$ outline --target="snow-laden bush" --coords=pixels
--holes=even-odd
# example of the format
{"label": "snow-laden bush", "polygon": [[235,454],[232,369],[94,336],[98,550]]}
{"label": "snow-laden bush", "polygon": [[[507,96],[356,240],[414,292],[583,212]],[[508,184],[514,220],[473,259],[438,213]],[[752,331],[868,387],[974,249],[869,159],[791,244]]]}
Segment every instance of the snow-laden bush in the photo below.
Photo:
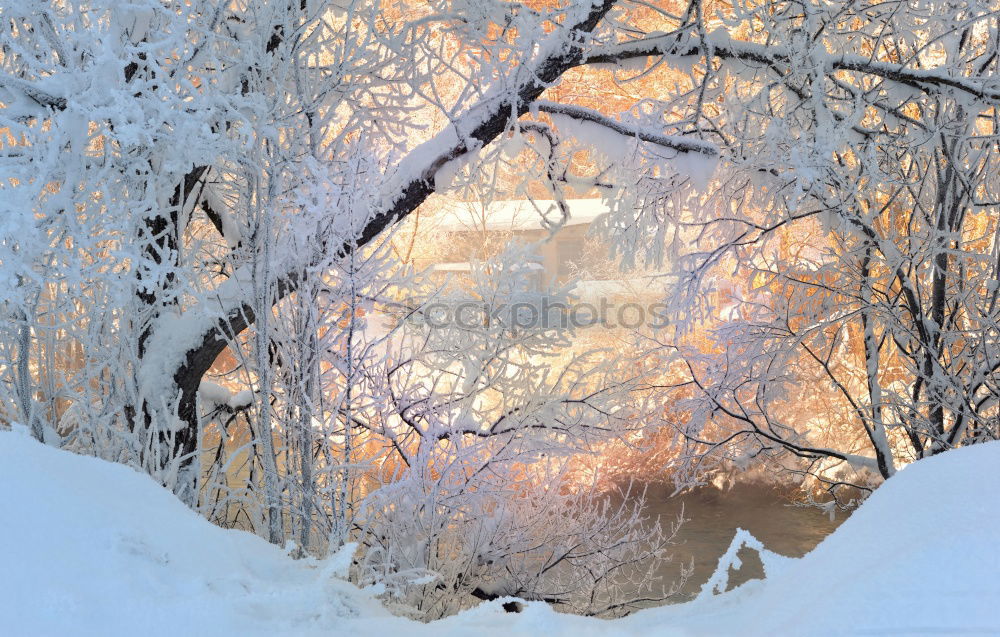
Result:
{"label": "snow-laden bush", "polygon": [[[666,528],[642,512],[646,504],[644,494],[631,491],[600,491],[592,485],[565,484],[563,475],[529,475],[504,481],[496,467],[465,464],[445,469],[432,480],[414,476],[383,488],[363,503],[357,521],[361,546],[354,573],[359,583],[384,586],[385,601],[399,612],[425,620],[450,615],[481,600],[508,597],[549,602],[561,610],[587,615],[620,616],[645,605],[661,603],[677,593],[687,574],[680,566],[674,578],[664,582],[663,571],[670,558],[667,551],[680,520]],[[528,468],[527,473],[538,473],[538,468]]]}

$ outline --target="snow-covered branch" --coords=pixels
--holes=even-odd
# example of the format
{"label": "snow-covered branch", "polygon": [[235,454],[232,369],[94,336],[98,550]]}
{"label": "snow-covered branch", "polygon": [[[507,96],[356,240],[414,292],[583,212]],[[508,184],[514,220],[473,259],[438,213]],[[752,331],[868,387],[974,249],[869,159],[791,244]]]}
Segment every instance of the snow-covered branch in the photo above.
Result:
{"label": "snow-covered branch", "polygon": [[4,87],[9,91],[13,91],[18,92],[29,98],[39,106],[46,107],[56,110],[62,110],[66,108],[67,104],[67,98],[53,94],[38,86],[34,83],[1,73],[0,74],[0,87]]}
{"label": "snow-covered branch", "polygon": [[623,136],[630,137],[671,150],[683,153],[699,153],[709,157],[717,157],[720,151],[714,144],[697,139],[680,135],[666,135],[646,127],[634,125],[611,118],[593,109],[577,106],[562,104],[544,100],[535,101],[534,107],[539,111],[572,118],[577,120],[599,125]]}
{"label": "snow-covered branch", "polygon": [[992,75],[976,75],[969,77],[957,75],[947,66],[927,68],[913,68],[921,63],[915,59],[909,63],[892,63],[854,54],[810,52],[809,60],[800,60],[792,50],[782,45],[765,45],[733,39],[725,35],[711,35],[702,42],[696,37],[669,33],[613,44],[592,47],[580,63],[585,64],[618,64],[632,59],[650,57],[663,57],[680,61],[684,58],[707,56],[725,60],[733,60],[778,68],[784,68],[808,62],[827,72],[848,71],[877,77],[928,93],[936,93],[955,90],[977,99],[990,103],[1000,102],[1000,82]]}

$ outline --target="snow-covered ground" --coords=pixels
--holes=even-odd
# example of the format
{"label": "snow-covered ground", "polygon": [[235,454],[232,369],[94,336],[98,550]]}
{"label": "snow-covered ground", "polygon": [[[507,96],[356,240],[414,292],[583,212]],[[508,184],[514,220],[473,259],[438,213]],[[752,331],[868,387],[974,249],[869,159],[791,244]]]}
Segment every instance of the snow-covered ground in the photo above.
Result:
{"label": "snow-covered ground", "polygon": [[773,560],[767,581],[753,582],[727,594],[706,597],[687,604],[646,610],[624,619],[609,621],[559,615],[542,603],[527,604],[524,614],[506,614],[496,601],[428,626],[388,615],[371,596],[336,577],[343,560],[296,561],[251,534],[216,528],[185,508],[172,494],[127,467],[48,448],[19,432],[0,432],[0,634],[19,635],[399,635],[625,635],[1000,634],[1000,515],[996,490],[996,469],[1000,464],[1000,442],[959,450],[915,464],[894,477],[830,537],[804,558]]}

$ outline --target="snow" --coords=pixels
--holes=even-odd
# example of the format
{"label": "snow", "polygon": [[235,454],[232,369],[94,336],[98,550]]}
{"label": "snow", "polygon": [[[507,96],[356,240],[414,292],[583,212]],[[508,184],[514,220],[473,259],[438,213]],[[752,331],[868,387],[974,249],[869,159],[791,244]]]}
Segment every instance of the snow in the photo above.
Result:
{"label": "snow", "polygon": [[0,487],[5,508],[0,517],[0,562],[3,566],[0,588],[1,633],[11,635],[129,635],[288,634],[293,625],[297,634],[326,634],[349,618],[361,634],[374,634],[373,623],[385,627],[397,623],[371,597],[334,576],[344,561],[335,556],[324,562],[291,559],[281,550],[246,532],[218,529],[187,509],[173,494],[128,467],[43,446],[23,433],[0,432]]}
{"label": "snow", "polygon": [[[558,614],[542,602],[524,603],[522,614],[505,614],[500,599],[429,625],[391,616],[370,595],[338,578],[348,564],[344,552],[325,560],[293,560],[283,551],[248,533],[217,528],[184,507],[172,494],[132,469],[38,444],[21,429],[0,434],[0,496],[5,504],[0,531],[0,564],[0,612],[6,634],[175,635],[179,634],[306,635],[333,634],[368,635],[592,635],[915,634],[1000,633],[1000,516],[992,477],[1000,461],[1000,442],[952,451],[917,463],[898,472],[832,535],[801,560],[772,555],[746,532],[738,533],[730,552],[697,600],[686,604],[644,610],[624,619],[607,621]],[[742,544],[763,552],[769,577],[716,596],[710,589],[725,587],[723,574]]]}
{"label": "snow", "polygon": [[250,406],[253,401],[253,390],[243,390],[236,393],[231,396],[228,401],[228,406],[232,409],[244,409]]}
{"label": "snow", "polygon": [[1000,461],[1000,443],[990,443],[949,452],[915,463],[888,480],[840,528],[804,558],[787,560],[778,573],[763,582],[752,582],[728,594],[678,607],[643,611],[625,621],[637,629],[653,627],[675,613],[711,635],[742,626],[741,634],[919,634],[1000,633],[1000,610],[994,602],[1000,598],[1000,514],[992,478]]}
{"label": "snow", "polygon": [[[810,634],[877,633],[910,634],[976,632],[1000,633],[1000,577],[1000,516],[993,477],[1000,462],[1000,443],[989,443],[946,453],[911,465],[886,482],[853,516],[806,557],[791,561],[778,576],[730,596],[740,607],[733,620],[753,626],[753,633],[776,634],[793,627]],[[755,609],[766,610],[755,617]]]}
{"label": "snow", "polygon": [[700,590],[697,600],[703,600],[711,598],[715,594],[725,592],[728,587],[730,568],[735,570],[741,568],[741,561],[737,554],[741,548],[746,547],[756,551],[761,560],[765,575],[772,578],[792,560],[766,549],[761,542],[744,529],[738,528],[734,537],[728,549],[720,559],[716,569]]}
{"label": "snow", "polygon": [[462,170],[476,159],[476,152],[467,152],[456,158],[446,162],[434,172],[434,188],[437,193],[444,193],[452,189],[455,182],[456,178]]}
{"label": "snow", "polygon": [[231,397],[231,392],[226,388],[216,383],[206,380],[202,380],[199,386],[198,395],[203,404],[207,406],[213,406],[223,404],[227,404]]}

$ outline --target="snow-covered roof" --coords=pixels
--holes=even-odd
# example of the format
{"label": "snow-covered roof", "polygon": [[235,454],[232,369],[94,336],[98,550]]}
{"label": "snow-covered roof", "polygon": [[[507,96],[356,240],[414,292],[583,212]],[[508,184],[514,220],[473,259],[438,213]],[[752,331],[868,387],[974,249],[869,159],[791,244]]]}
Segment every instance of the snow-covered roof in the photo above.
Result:
{"label": "snow-covered roof", "polygon": [[[453,201],[440,213],[436,220],[440,229],[448,232],[481,230],[506,231],[514,230],[519,231],[543,229],[543,217],[553,223],[561,222],[561,214],[555,200],[505,200],[488,203]],[[570,215],[563,226],[589,224],[602,215],[611,211],[603,199],[571,199],[566,201]]]}
{"label": "snow-covered roof", "polygon": [[572,293],[583,299],[622,296],[640,294],[663,294],[662,285],[657,286],[653,277],[646,277],[642,278],[599,280],[582,280],[575,282]]}
{"label": "snow-covered roof", "polygon": [[440,263],[432,264],[431,268],[435,271],[452,272],[467,272],[471,270],[471,262],[450,262],[448,263]]}

